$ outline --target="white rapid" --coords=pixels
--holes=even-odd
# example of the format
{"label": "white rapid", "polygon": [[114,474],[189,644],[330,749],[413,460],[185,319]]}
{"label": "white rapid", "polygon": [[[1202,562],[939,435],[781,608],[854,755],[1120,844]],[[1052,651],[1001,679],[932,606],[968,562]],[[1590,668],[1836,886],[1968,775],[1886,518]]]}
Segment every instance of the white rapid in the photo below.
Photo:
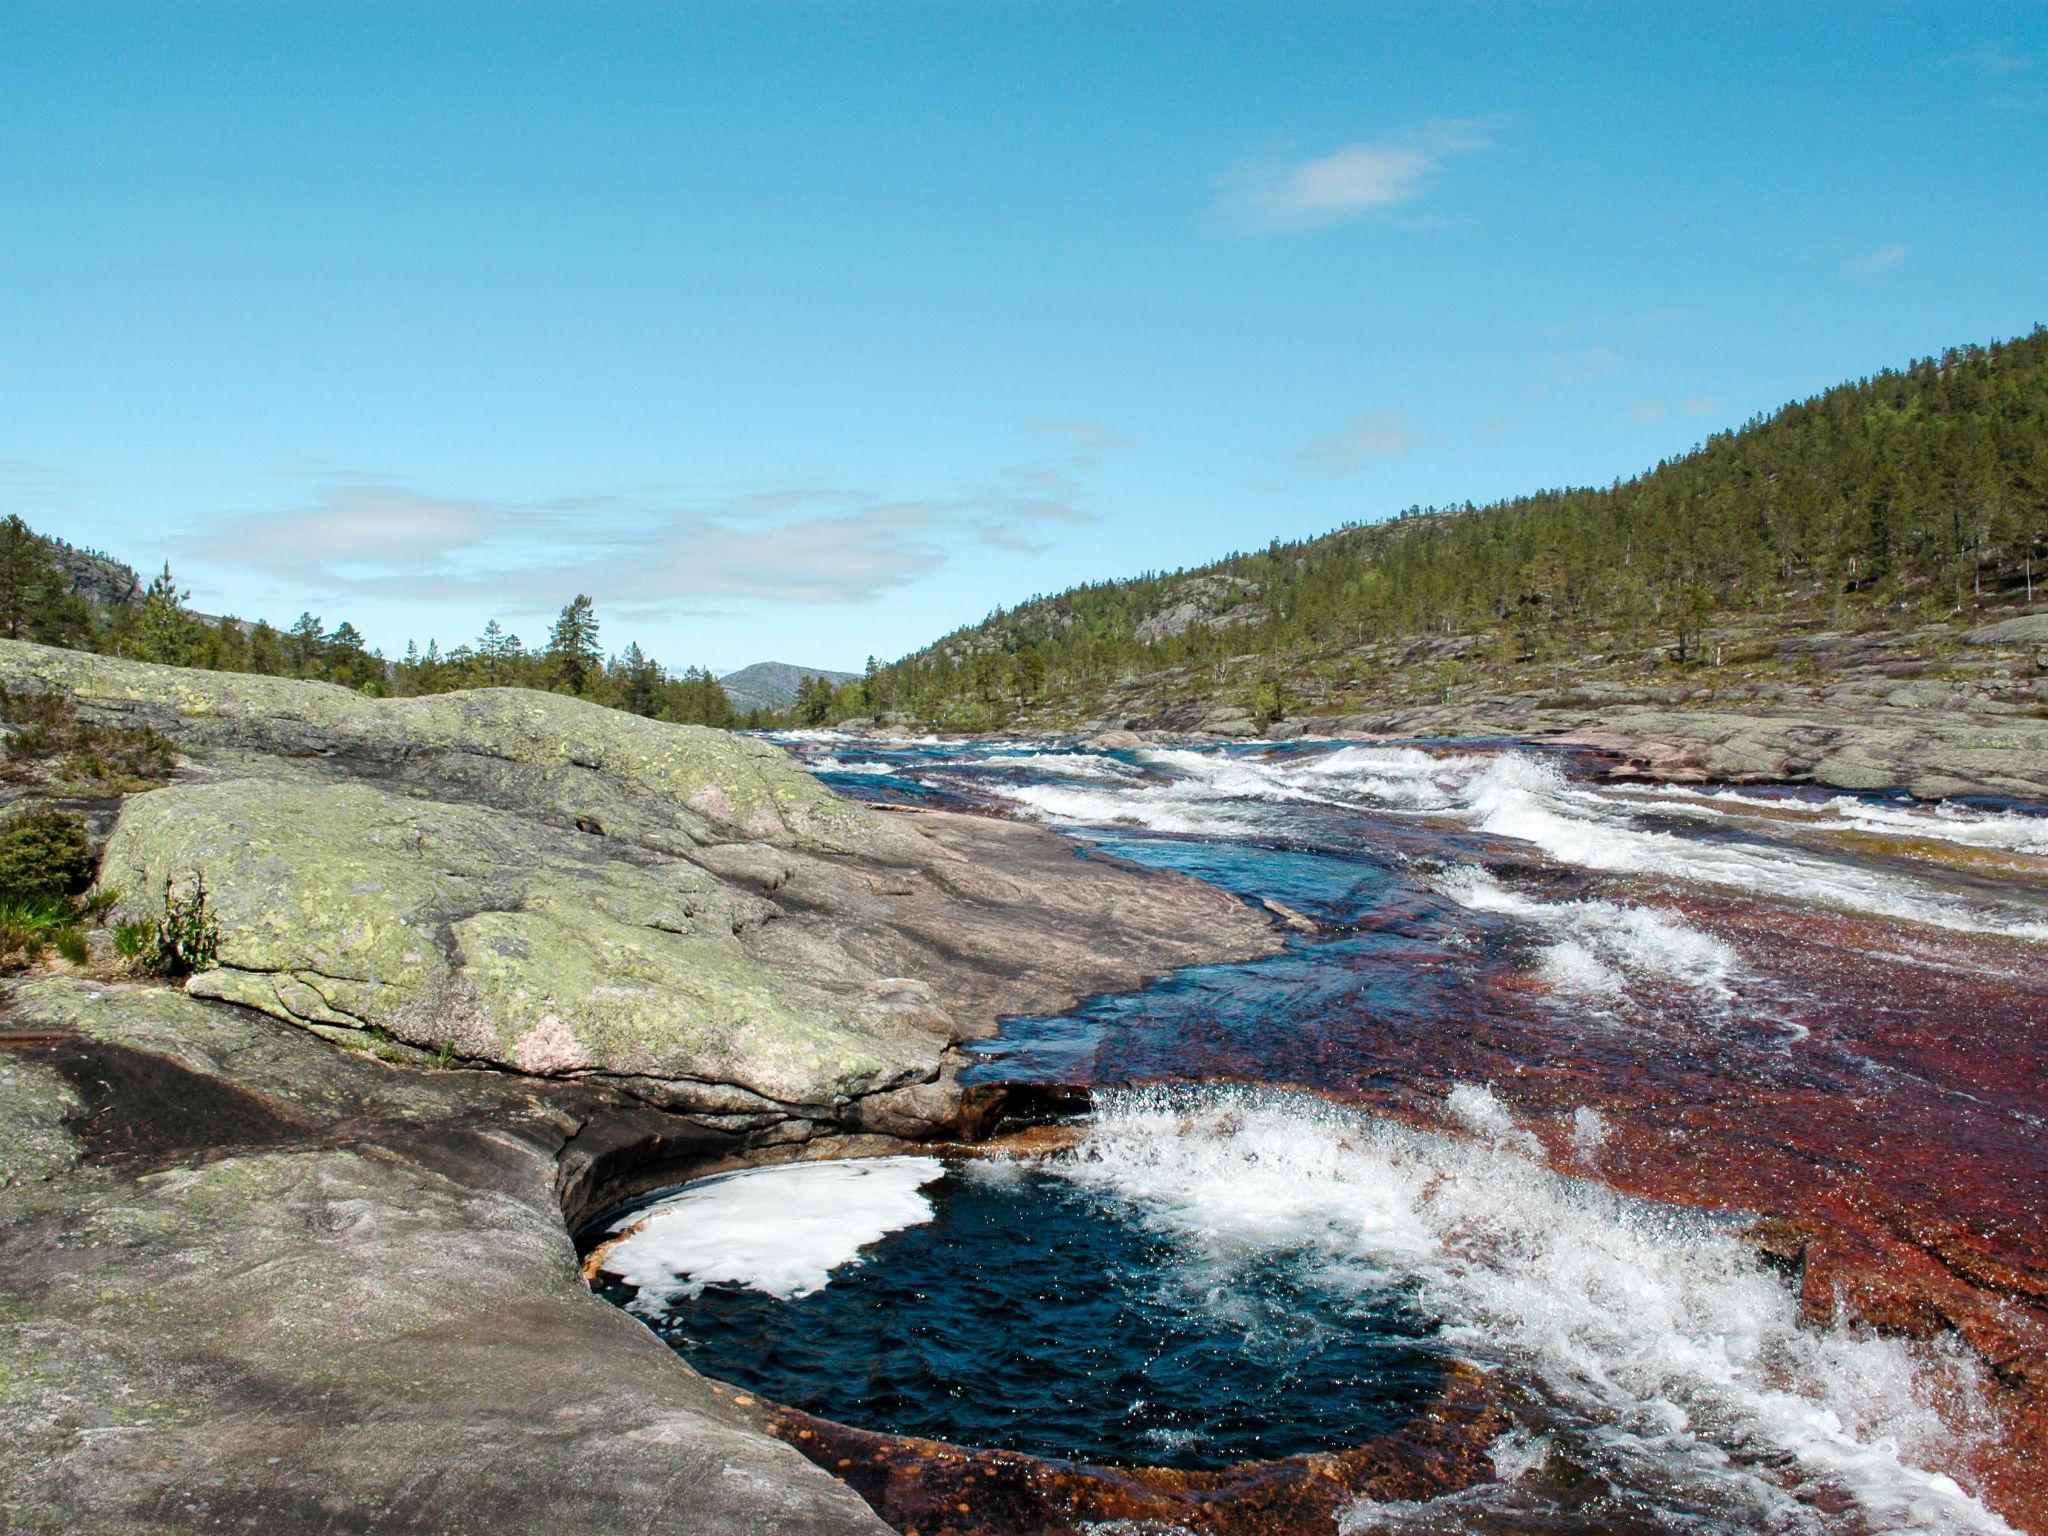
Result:
{"label": "white rapid", "polygon": [[[1319,807],[1398,817],[1427,816],[1528,845],[1559,865],[1680,887],[1688,885],[1958,932],[2048,943],[2048,923],[2039,906],[1943,882],[1938,871],[1874,865],[1852,850],[1810,845],[1794,839],[1855,832],[1875,841],[1932,842],[2048,859],[2048,817],[1946,805],[1922,806],[1839,797],[1823,802],[1671,790],[1654,791],[1572,782],[1551,759],[1520,751],[1431,753],[1413,747],[1335,746],[1267,756],[1217,749],[1153,749],[1135,754],[1134,767],[1085,751],[1035,754],[1040,771],[1060,773],[1058,782],[977,781],[982,789],[1034,817],[1067,827],[1133,827],[1181,835],[1243,837],[1286,832],[1291,811]],[[1583,912],[1553,915],[1558,925],[1581,931],[1561,936],[1550,966],[1566,985],[1592,994],[1611,989],[1621,945],[1641,955],[1664,941],[1639,928],[1633,940],[1588,941],[1603,917],[1610,934],[1634,919]],[[1711,988],[1713,959],[1698,951],[1679,964],[1689,977]]]}
{"label": "white rapid", "polygon": [[[1321,1284],[1365,1291],[1405,1285],[1453,1351],[1536,1386],[1545,1422],[1513,1431],[1493,1447],[1500,1482],[1428,1504],[1355,1506],[1344,1530],[1463,1531],[1481,1512],[1511,1513],[1526,1481],[1559,1452],[1686,1527],[1793,1532],[2006,1533],[2010,1528],[1950,1475],[1975,1434],[1976,1368],[1958,1351],[1803,1324],[1795,1295],[1745,1244],[1707,1219],[1641,1204],[1543,1167],[1531,1135],[1484,1086],[1460,1084],[1447,1107],[1472,1138],[1443,1137],[1345,1111],[1314,1098],[1234,1088],[1127,1091],[1105,1096],[1082,1145],[1051,1164],[1071,1180],[1136,1208],[1147,1222],[1186,1246],[1191,1266],[1228,1262],[1231,1253],[1294,1253]],[[1592,1115],[1574,1133],[1583,1156],[1596,1157],[1604,1129]]]}

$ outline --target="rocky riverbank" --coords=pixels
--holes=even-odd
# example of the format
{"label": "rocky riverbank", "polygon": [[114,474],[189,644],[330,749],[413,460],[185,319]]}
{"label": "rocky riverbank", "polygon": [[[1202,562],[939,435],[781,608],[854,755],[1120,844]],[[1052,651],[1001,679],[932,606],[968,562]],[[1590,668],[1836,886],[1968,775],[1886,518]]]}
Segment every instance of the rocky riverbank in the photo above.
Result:
{"label": "rocky riverbank", "polygon": [[1148,740],[1334,737],[1518,736],[1591,747],[1612,754],[1617,774],[1670,782],[1809,782],[1849,790],[1900,789],[1924,799],[1974,794],[2048,800],[2048,613],[2036,611],[1961,631],[1940,623],[1897,631],[1844,632],[1770,613],[1716,630],[1702,646],[1704,659],[1678,667],[1664,653],[1550,643],[1523,654],[1513,636],[1481,634],[1365,646],[1289,677],[1286,713],[1264,719],[1229,694],[1231,679],[1258,675],[1267,658],[1242,656],[1228,669],[1195,668],[1127,676],[1076,726],[1082,735],[1124,730]]}
{"label": "rocky riverbank", "polygon": [[115,977],[106,959],[12,984],[0,1005],[0,1098],[11,1133],[1,1154],[0,1499],[16,1531],[881,1531],[853,1493],[756,1429],[649,1335],[583,1287],[565,1226],[616,1195],[716,1161],[946,1133],[957,1115],[956,1047],[1012,1013],[1050,1011],[1181,965],[1276,949],[1275,925],[1210,886],[1088,858],[1041,829],[964,815],[885,815],[837,800],[771,745],[515,690],[377,701],[326,685],[169,669],[0,642],[0,682],[11,694],[63,691],[88,720],[153,727],[177,745],[181,764],[168,787],[82,806],[105,833],[100,877],[131,913],[203,876],[220,930],[219,962],[180,991]]}

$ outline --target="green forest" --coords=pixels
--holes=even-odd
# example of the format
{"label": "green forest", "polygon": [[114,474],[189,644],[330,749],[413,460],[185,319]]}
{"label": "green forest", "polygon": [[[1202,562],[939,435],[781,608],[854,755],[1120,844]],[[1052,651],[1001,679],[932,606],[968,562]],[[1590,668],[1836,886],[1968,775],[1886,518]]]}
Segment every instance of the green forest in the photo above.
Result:
{"label": "green forest", "polygon": [[[594,601],[579,593],[562,609],[543,644],[530,646],[492,619],[473,643],[442,652],[431,641],[424,653],[411,645],[399,661],[387,660],[347,621],[328,629],[319,617],[305,612],[287,630],[231,617],[211,619],[193,612],[167,566],[134,601],[101,608],[79,595],[55,555],[66,546],[31,531],[18,516],[0,522],[0,635],[170,665],[328,681],[374,696],[411,696],[490,686],[521,687],[565,693],[652,718],[724,727],[764,723],[760,717],[739,720],[723,687],[707,669],[692,667],[673,673],[631,644],[615,655],[604,653]],[[120,570],[119,563],[95,554],[93,558]]]}
{"label": "green forest", "polygon": [[[2035,597],[2048,568],[2048,329],[2007,343],[1957,348],[1760,416],[1634,478],[1604,487],[1545,491],[1490,505],[1410,509],[1391,519],[1225,558],[1205,567],[1085,586],[1000,612],[841,690],[834,712],[902,711],[920,720],[971,728],[997,725],[1051,699],[1079,709],[1117,677],[1252,656],[1273,693],[1302,659],[1403,636],[1497,632],[1510,659],[1593,634],[1662,647],[1672,665],[1697,663],[1700,635],[1729,617],[1795,610],[1848,626],[1889,622],[1900,613],[1926,623]],[[1209,577],[1203,619],[1169,635],[1141,636],[1144,622],[1186,599],[1192,579]]]}

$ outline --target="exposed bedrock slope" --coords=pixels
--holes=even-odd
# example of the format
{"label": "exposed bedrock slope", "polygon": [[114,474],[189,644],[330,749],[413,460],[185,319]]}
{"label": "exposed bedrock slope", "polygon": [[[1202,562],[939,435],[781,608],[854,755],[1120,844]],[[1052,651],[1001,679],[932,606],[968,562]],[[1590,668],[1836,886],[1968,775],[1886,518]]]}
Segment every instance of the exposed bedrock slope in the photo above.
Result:
{"label": "exposed bedrock slope", "polygon": [[171,879],[186,887],[203,873],[220,926],[220,968],[195,977],[190,990],[360,1041],[365,1031],[438,1054],[548,1076],[604,1075],[657,1104],[692,1111],[739,1132],[833,1124],[917,1135],[952,1111],[950,1046],[991,1031],[1003,1013],[1044,1010],[1188,963],[1274,948],[1271,926],[1210,886],[1075,857],[1067,843],[1038,829],[960,816],[886,816],[837,799],[772,745],[720,732],[648,721],[561,697],[510,690],[393,701],[365,699],[329,685],[169,669],[31,646],[0,644],[0,682],[11,688],[62,688],[92,715],[146,721],[175,739],[187,759],[177,784],[125,801],[102,862],[101,881],[141,912]]}

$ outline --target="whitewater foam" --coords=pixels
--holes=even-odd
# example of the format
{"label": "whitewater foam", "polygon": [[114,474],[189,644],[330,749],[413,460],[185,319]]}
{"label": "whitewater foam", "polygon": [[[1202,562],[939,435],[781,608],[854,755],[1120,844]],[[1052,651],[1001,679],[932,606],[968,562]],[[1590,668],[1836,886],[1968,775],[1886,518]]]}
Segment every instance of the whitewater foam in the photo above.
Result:
{"label": "whitewater foam", "polygon": [[657,1317],[680,1299],[699,1297],[707,1284],[728,1283],[787,1300],[828,1285],[832,1271],[859,1258],[862,1249],[892,1233],[931,1220],[935,1211],[921,1189],[944,1174],[943,1164],[930,1157],[906,1156],[862,1160],[791,1164],[752,1169],[705,1179],[620,1220],[610,1231],[638,1228],[606,1250],[601,1268],[637,1289],[629,1309]]}
{"label": "whitewater foam", "polygon": [[[1492,1092],[1474,1087],[1462,1103],[1489,1133],[1476,1143],[1421,1132],[1296,1095],[1229,1088],[1124,1091],[1103,1096],[1084,1142],[1052,1165],[1069,1178],[1136,1204],[1150,1223],[1202,1256],[1237,1248],[1300,1253],[1321,1281],[1343,1285],[1407,1284],[1456,1352],[1533,1378],[1573,1432],[1575,1460],[1610,1467],[1633,1487],[1649,1479],[1688,1509],[1721,1511],[1775,1529],[1824,1529],[1815,1512],[1851,1498],[1872,1531],[2009,1533],[2009,1527],[1944,1473],[1982,1424],[1945,1425],[1934,1404],[1979,1401],[1976,1367],[1958,1350],[1802,1324],[1798,1299],[1736,1238],[1703,1218],[1638,1203],[1551,1172],[1521,1152],[1526,1134]],[[1407,1522],[1423,1508],[1361,1505],[1346,1529],[1432,1528]],[[1536,1463],[1504,1446],[1504,1461]]]}
{"label": "whitewater foam", "polygon": [[2037,811],[1983,809],[1951,802],[1905,802],[1838,795],[1822,800],[1755,795],[1729,789],[1671,785],[1631,786],[1627,793],[1653,811],[1719,816],[1746,811],[1766,812],[1777,818],[1792,818],[1822,830],[1847,830],[1908,838],[1944,841],[1989,850],[2048,858],[2048,815]]}
{"label": "whitewater foam", "polygon": [[1466,814],[1479,831],[1531,843],[1559,862],[1605,872],[1655,875],[1953,930],[2048,942],[2048,924],[2020,916],[2018,912],[1950,897],[1910,878],[1867,870],[1784,849],[1690,839],[1632,825],[1624,809],[1593,791],[1568,786],[1556,765],[1514,752],[1497,757],[1468,787]]}
{"label": "whitewater foam", "polygon": [[1539,972],[1553,990],[1584,998],[1613,999],[1627,994],[1631,979],[1678,984],[1723,1002],[1733,996],[1729,980],[1740,964],[1732,947],[1668,912],[1596,898],[1549,903],[1508,888],[1486,870],[1463,865],[1438,873],[1432,886],[1467,909],[1516,917],[1553,936],[1538,958]]}

